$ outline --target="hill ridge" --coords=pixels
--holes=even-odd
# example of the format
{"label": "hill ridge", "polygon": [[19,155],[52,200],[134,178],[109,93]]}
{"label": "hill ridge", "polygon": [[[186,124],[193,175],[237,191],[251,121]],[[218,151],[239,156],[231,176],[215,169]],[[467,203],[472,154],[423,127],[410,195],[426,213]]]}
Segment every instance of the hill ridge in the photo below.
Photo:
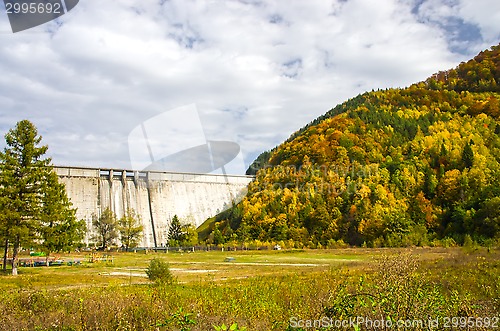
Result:
{"label": "hill ridge", "polygon": [[381,90],[363,93],[333,108],[292,135],[289,139],[258,159],[261,164],[254,164],[257,178],[249,187],[249,193],[241,203],[212,220],[212,241],[245,240],[272,241],[295,247],[321,247],[346,242],[352,245],[391,246],[422,245],[445,240],[460,243],[468,236],[482,243],[498,239],[500,235],[500,94],[500,44],[480,53],[469,61],[461,63],[457,68],[439,72],[425,80],[404,88]]}

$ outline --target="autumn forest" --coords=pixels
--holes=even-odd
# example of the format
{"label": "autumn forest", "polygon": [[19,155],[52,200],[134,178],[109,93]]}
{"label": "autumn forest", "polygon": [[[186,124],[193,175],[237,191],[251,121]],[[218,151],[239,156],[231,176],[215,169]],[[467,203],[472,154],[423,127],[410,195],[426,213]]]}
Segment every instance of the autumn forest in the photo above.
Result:
{"label": "autumn forest", "polygon": [[395,247],[417,245],[453,245],[473,242],[488,246],[500,238],[500,45],[482,52],[473,59],[451,70],[439,72],[426,80],[401,89],[378,90],[359,95],[339,105],[294,134],[286,141],[272,150],[264,153],[250,166],[248,173],[257,175],[243,200],[211,220],[207,240],[215,244],[255,241],[278,243],[287,247],[337,247],[341,245],[376,247]]}

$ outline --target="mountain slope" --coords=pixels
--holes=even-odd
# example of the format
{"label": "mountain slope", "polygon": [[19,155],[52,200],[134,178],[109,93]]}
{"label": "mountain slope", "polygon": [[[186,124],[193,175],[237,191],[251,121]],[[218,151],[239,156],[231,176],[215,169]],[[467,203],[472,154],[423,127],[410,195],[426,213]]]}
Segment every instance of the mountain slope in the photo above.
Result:
{"label": "mountain slope", "polygon": [[391,89],[362,94],[336,107],[293,135],[288,140],[258,160],[263,169],[250,169],[257,172],[256,180],[249,186],[249,193],[238,205],[215,218],[210,239],[216,243],[232,240],[243,241],[253,240],[282,242],[289,246],[331,246],[341,241],[354,245],[392,246],[427,244],[432,240],[449,237],[460,243],[467,234],[482,242],[500,237],[500,45],[481,53],[473,59],[451,70],[439,73],[426,80],[404,89]]}

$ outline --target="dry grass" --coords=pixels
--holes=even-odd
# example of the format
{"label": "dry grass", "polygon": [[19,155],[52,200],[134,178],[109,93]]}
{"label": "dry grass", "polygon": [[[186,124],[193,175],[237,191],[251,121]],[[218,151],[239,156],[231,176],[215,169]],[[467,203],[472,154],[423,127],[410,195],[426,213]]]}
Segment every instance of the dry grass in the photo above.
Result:
{"label": "dry grass", "polygon": [[[87,264],[72,267],[24,268],[20,277],[2,276],[1,283],[0,307],[12,313],[5,315],[1,330],[213,330],[213,325],[230,324],[235,321],[251,330],[289,330],[291,317],[313,320],[323,318],[344,319],[356,316],[374,317],[389,316],[393,319],[456,316],[491,317],[500,315],[500,250],[468,252],[460,249],[421,249],[352,249],[324,251],[320,250],[288,252],[217,252],[138,254],[116,254],[113,264]],[[142,274],[153,256],[167,260],[180,283],[170,286],[153,286]],[[227,256],[234,257],[234,262],[223,262]]]}

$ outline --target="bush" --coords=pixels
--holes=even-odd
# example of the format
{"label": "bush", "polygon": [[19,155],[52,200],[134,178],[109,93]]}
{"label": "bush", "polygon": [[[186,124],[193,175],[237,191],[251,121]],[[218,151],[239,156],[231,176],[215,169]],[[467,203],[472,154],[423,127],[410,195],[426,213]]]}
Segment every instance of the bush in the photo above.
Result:
{"label": "bush", "polygon": [[464,248],[472,248],[476,245],[469,234],[466,234],[464,238],[463,245]]}
{"label": "bush", "polygon": [[447,237],[443,239],[442,238],[441,242],[443,246],[443,247],[447,248],[451,247],[455,247],[457,246],[456,241],[452,238]]}
{"label": "bush", "polygon": [[146,271],[148,278],[158,284],[171,284],[175,283],[176,279],[172,274],[169,267],[169,263],[165,262],[158,258],[155,258],[150,261],[150,263]]}
{"label": "bush", "polygon": [[333,239],[329,239],[327,242],[327,248],[332,249],[336,249],[347,248],[350,246],[346,243],[341,239],[340,239],[336,241]]}

